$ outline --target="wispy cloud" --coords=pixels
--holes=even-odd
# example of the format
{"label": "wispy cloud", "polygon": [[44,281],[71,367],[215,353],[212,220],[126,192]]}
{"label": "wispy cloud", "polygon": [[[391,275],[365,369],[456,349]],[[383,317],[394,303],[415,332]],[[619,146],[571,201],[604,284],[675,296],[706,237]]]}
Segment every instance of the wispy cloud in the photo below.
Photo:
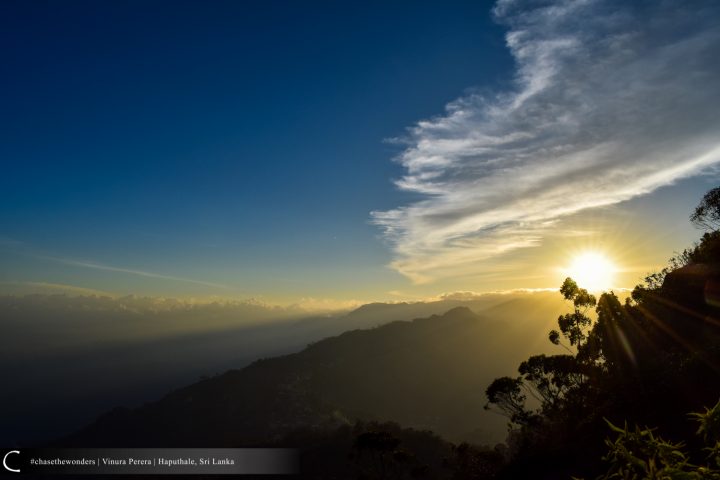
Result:
{"label": "wispy cloud", "polygon": [[407,171],[396,183],[402,189],[422,194],[425,199],[391,210],[371,213],[374,221],[392,243],[396,254],[392,267],[418,283],[482,268],[483,260],[522,248],[537,246],[562,217],[592,208],[616,204],[703,171],[720,160],[720,62],[720,4],[713,1],[637,2],[500,0],[493,12],[499,22],[508,27],[507,45],[516,62],[516,75],[511,89],[493,94],[472,94],[450,103],[444,116],[416,123],[404,140],[408,146],[397,159]]}
{"label": "wispy cloud", "polygon": [[0,294],[17,294],[46,293],[58,293],[74,295],[90,295],[106,297],[115,297],[116,295],[105,291],[66,284],[43,282],[21,281],[7,281],[5,282],[0,282]]}
{"label": "wispy cloud", "polygon": [[2,234],[0,234],[0,248],[15,248],[24,246],[24,243],[20,241]]}
{"label": "wispy cloud", "polygon": [[[195,284],[226,290],[230,290],[233,288],[224,284],[188,278],[162,274],[143,270],[125,268],[88,261],[84,261],[41,253],[24,242],[0,234],[0,249],[5,250],[15,251],[34,258],[55,262],[71,266],[139,276],[171,281]],[[36,283],[37,286],[43,285],[47,287],[62,284],[43,283]],[[26,282],[29,285],[33,282]],[[107,294],[105,291],[100,293]]]}
{"label": "wispy cloud", "polygon": [[121,273],[146,277],[194,284],[224,289],[231,289],[227,285],[182,277],[166,275],[145,271],[112,266],[91,262],[79,261],[71,259],[44,256],[38,257],[72,266]]}

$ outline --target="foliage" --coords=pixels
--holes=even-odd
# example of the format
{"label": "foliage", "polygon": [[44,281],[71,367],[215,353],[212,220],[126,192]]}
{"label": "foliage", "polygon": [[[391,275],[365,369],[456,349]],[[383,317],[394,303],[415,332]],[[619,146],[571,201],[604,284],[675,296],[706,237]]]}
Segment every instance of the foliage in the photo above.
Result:
{"label": "foliage", "polygon": [[529,388],[535,398],[541,402],[543,410],[547,412],[561,401],[573,387],[582,383],[583,379],[577,363],[572,355],[556,355],[552,356],[536,355],[521,363],[518,369],[522,376],[525,386]]}
{"label": "foliage", "polygon": [[720,399],[715,406],[711,408],[706,407],[706,411],[703,414],[698,412],[689,414],[696,419],[700,424],[697,434],[702,435],[705,442],[720,442]]}
{"label": "foliage", "polygon": [[697,412],[689,414],[693,417],[701,424],[696,433],[702,437],[706,445],[706,449],[709,459],[714,460],[714,468],[720,468],[720,399],[711,409],[706,408],[705,412]]}
{"label": "foliage", "polygon": [[470,444],[464,442],[459,445],[452,446],[452,456],[446,460],[445,465],[452,473],[451,480],[478,480],[482,479],[493,478],[503,465],[505,460],[503,455],[501,449],[497,448],[492,450],[479,448]]}
{"label": "foliage", "polygon": [[716,230],[704,233],[700,240],[688,248],[670,258],[666,267],[659,271],[648,274],[644,279],[643,284],[637,285],[633,290],[631,296],[635,302],[640,303],[649,295],[656,294],[660,291],[667,275],[683,267],[694,264],[717,264],[720,259],[720,231]]}
{"label": "foliage", "polygon": [[[571,346],[575,346],[579,348],[587,341],[587,336],[585,330],[591,325],[592,321],[587,314],[588,310],[597,304],[596,298],[585,289],[580,288],[575,281],[568,277],[563,283],[560,288],[560,292],[566,300],[572,301],[575,309],[572,313],[563,315],[558,318],[558,324],[560,331],[568,340]],[[549,336],[551,340],[555,336],[555,331],[551,331]]]}
{"label": "foliage", "polygon": [[665,278],[669,273],[692,263],[692,252],[698,248],[697,244],[692,248],[686,249],[670,258],[667,265],[659,271],[650,273],[644,278],[644,283],[636,286],[632,291],[631,298],[637,302],[642,302],[643,298],[650,292],[655,292],[659,291],[663,284]]}
{"label": "foliage", "polygon": [[622,429],[607,421],[610,428],[619,435],[614,441],[607,440],[608,454],[603,458],[611,464],[607,473],[599,478],[605,480],[617,478],[626,479],[698,479],[702,478],[697,471],[697,467],[691,464],[687,456],[682,450],[684,444],[669,442],[654,434],[653,429],[646,428],[642,429],[636,426],[634,430],[630,430],[626,423]]}
{"label": "foliage", "polygon": [[354,439],[350,456],[357,478],[378,480],[383,479],[393,480],[423,478],[455,480],[476,480],[492,478],[503,465],[505,460],[501,447],[493,449],[475,446],[467,443],[456,445],[446,442],[430,432],[405,429],[394,423],[358,422],[353,429]]}
{"label": "foliage", "polygon": [[[691,217],[692,222],[707,229],[698,243],[672,257],[665,269],[649,275],[632,292],[632,301],[621,302],[613,292],[606,292],[596,298],[568,277],[559,291],[572,305],[572,311],[558,318],[558,328],[549,332],[548,341],[567,350],[565,355],[535,355],[520,364],[518,377],[498,379],[487,388],[488,407],[495,407],[511,419],[509,441],[511,458],[500,478],[566,478],[573,472],[595,475],[606,472],[600,479],[720,479],[720,403],[702,413],[690,414],[700,424],[695,437],[685,422],[677,421],[677,412],[691,411],[716,400],[720,394],[720,304],[712,297],[720,282],[720,186],[707,194]],[[626,418],[637,424],[657,425],[671,440],[658,436],[652,428],[616,427],[608,419]],[[603,418],[617,435],[603,445],[601,440],[606,427]],[[530,411],[525,403],[532,398],[538,401],[539,409]],[[604,468],[600,462],[604,448],[610,468]],[[592,307],[596,313],[595,321],[587,314]]]}
{"label": "foliage", "polygon": [[605,420],[617,436],[614,440],[605,440],[609,451],[603,459],[610,463],[610,468],[598,480],[623,479],[670,479],[687,480],[702,479],[715,480],[720,479],[720,422],[720,400],[712,409],[708,409],[703,413],[690,413],[700,424],[697,434],[702,436],[707,446],[706,450],[709,454],[706,459],[706,465],[696,465],[691,463],[682,443],[673,443],[655,435],[654,430],[649,428],[642,429],[636,426],[634,430],[629,429],[626,422],[622,429]]}
{"label": "foliage", "polygon": [[522,392],[523,382],[521,378],[500,377],[494,380],[486,390],[486,395],[489,403],[485,405],[485,409],[490,409],[490,404],[494,404],[512,423],[519,424],[528,424],[531,415],[525,408],[526,395]]}
{"label": "foliage", "polygon": [[379,479],[400,478],[404,477],[405,466],[415,460],[414,455],[405,450],[399,449],[400,440],[385,431],[368,431],[357,436],[355,441],[354,448],[357,453],[355,459],[360,472],[360,478]]}
{"label": "foliage", "polygon": [[720,187],[716,187],[706,193],[700,203],[691,214],[690,219],[693,224],[700,228],[713,231],[717,230],[720,226]]}
{"label": "foliage", "polygon": [[[573,312],[558,317],[559,330],[552,330],[549,334],[549,340],[556,345],[562,344],[560,337],[564,337],[577,351],[577,355],[536,355],[521,363],[518,370],[521,375],[517,378],[503,377],[497,379],[485,390],[488,402],[484,408],[489,409],[493,406],[510,419],[511,424],[528,425],[538,421],[540,415],[549,415],[565,406],[570,393],[583,387],[597,355],[590,354],[594,346],[600,344],[594,337],[601,333],[589,329],[593,322],[588,315],[588,310],[597,305],[597,299],[585,289],[579,287],[573,279],[567,278],[560,288],[560,293],[573,304]],[[529,394],[542,405],[539,411],[533,412],[526,409],[525,404]],[[570,353],[574,352],[568,346],[563,345]]]}

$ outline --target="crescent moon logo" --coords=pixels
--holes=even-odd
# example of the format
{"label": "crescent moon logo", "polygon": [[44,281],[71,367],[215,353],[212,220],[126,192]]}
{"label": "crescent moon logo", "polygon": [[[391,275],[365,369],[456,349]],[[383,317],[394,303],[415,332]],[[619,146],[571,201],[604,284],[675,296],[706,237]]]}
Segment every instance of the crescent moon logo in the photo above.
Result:
{"label": "crescent moon logo", "polygon": [[16,469],[10,468],[7,464],[7,459],[9,455],[15,453],[15,454],[19,454],[21,453],[17,450],[13,450],[6,453],[3,459],[3,467],[7,470],[12,472],[19,473],[21,469]]}

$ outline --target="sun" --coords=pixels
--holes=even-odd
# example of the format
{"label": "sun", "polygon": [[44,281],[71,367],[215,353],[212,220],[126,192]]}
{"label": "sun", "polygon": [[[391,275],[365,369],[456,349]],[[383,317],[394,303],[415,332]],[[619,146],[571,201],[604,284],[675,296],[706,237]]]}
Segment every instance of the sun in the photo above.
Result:
{"label": "sun", "polygon": [[577,282],[578,286],[587,290],[596,292],[608,290],[613,286],[614,276],[616,269],[613,263],[602,253],[592,251],[590,252],[584,252],[574,257],[569,267],[566,269],[567,275]]}

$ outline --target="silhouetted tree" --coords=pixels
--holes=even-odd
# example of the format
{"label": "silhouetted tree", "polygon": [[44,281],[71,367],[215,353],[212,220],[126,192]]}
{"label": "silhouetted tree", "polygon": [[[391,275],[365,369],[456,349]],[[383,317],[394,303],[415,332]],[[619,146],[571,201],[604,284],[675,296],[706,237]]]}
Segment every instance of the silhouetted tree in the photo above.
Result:
{"label": "silhouetted tree", "polygon": [[[353,445],[355,465],[359,472],[359,479],[376,480],[392,479],[399,480],[404,479],[425,478],[430,475],[431,469],[429,465],[420,460],[416,454],[410,449],[401,447],[402,440],[390,432],[385,430],[370,430],[358,434]],[[426,433],[417,433],[417,439],[421,439]],[[431,445],[432,450],[438,450],[439,445]],[[439,443],[437,439],[429,437]],[[399,425],[394,427],[399,430]]]}
{"label": "silhouetted tree", "polygon": [[[596,298],[585,289],[580,288],[574,280],[568,277],[563,283],[560,288],[560,292],[566,300],[572,301],[574,306],[574,311],[569,314],[561,315],[558,319],[558,324],[560,331],[568,340],[571,346],[577,346],[579,349],[587,339],[585,331],[591,324],[592,322],[587,313],[589,309],[595,306],[597,302]],[[560,338],[556,331],[551,331],[549,335],[551,342]]]}
{"label": "silhouetted tree", "polygon": [[[703,414],[695,414],[701,422],[700,433],[709,432],[705,444],[694,439],[678,412],[691,411],[716,400],[720,394],[720,227],[720,191],[719,187],[709,191],[691,217],[692,222],[707,229],[698,243],[674,256],[664,269],[647,277],[624,303],[611,291],[596,298],[568,277],[559,291],[573,306],[573,311],[558,318],[558,328],[548,333],[549,342],[567,349],[566,355],[535,355],[520,364],[518,378],[503,377],[495,380],[487,389],[488,406],[495,407],[511,419],[511,431],[508,438],[512,458],[498,478],[568,478],[572,473],[601,474],[602,439],[606,424],[603,419],[656,425],[669,435],[667,441],[647,429],[614,428],[619,438],[608,443],[611,468],[603,478],[688,478],[720,478],[720,403]],[[531,397],[538,401],[539,409],[530,412],[525,404]],[[712,457],[707,465],[698,466],[709,452]],[[675,440],[690,438],[685,448]],[[595,321],[587,314],[592,307],[596,313]]]}
{"label": "silhouetted tree", "polygon": [[696,226],[703,229],[714,231],[720,228],[720,187],[716,187],[706,193],[703,197],[700,203],[695,209],[690,218],[691,222]]}
{"label": "silhouetted tree", "polygon": [[503,453],[501,449],[497,447],[495,449],[481,448],[464,442],[459,445],[452,446],[452,457],[446,460],[446,466],[451,469],[452,473],[451,480],[481,480],[494,478],[496,474],[504,465],[505,461]]}
{"label": "silhouetted tree", "polygon": [[521,363],[518,370],[522,376],[522,380],[525,386],[537,400],[541,402],[541,408],[544,413],[555,409],[564,399],[569,391],[583,382],[583,376],[573,355],[555,355],[551,356],[541,355],[536,355]]}
{"label": "silhouetted tree", "polygon": [[[518,370],[521,375],[517,378],[503,377],[497,379],[485,390],[488,402],[484,408],[489,409],[493,405],[515,425],[528,425],[537,420],[539,414],[547,415],[559,409],[565,403],[569,393],[583,387],[595,364],[601,361],[599,357],[601,353],[596,347],[600,342],[588,333],[600,333],[589,329],[593,322],[586,312],[597,304],[597,299],[585,289],[580,288],[574,280],[567,278],[559,290],[565,299],[573,303],[573,312],[558,317],[559,331],[553,329],[549,334],[549,339],[553,344],[561,345],[561,336],[569,341],[569,346],[563,345],[568,351],[573,352],[572,347],[578,352],[574,355],[536,355],[521,363]],[[540,403],[540,410],[536,412],[529,411],[525,405],[528,393]]]}
{"label": "silhouetted tree", "polygon": [[490,403],[497,407],[501,413],[508,417],[511,422],[519,425],[528,424],[531,417],[531,413],[525,409],[525,402],[527,398],[523,391],[523,382],[522,378],[501,377],[494,380],[486,390],[486,396],[489,402],[485,405],[485,409],[490,410]]}

